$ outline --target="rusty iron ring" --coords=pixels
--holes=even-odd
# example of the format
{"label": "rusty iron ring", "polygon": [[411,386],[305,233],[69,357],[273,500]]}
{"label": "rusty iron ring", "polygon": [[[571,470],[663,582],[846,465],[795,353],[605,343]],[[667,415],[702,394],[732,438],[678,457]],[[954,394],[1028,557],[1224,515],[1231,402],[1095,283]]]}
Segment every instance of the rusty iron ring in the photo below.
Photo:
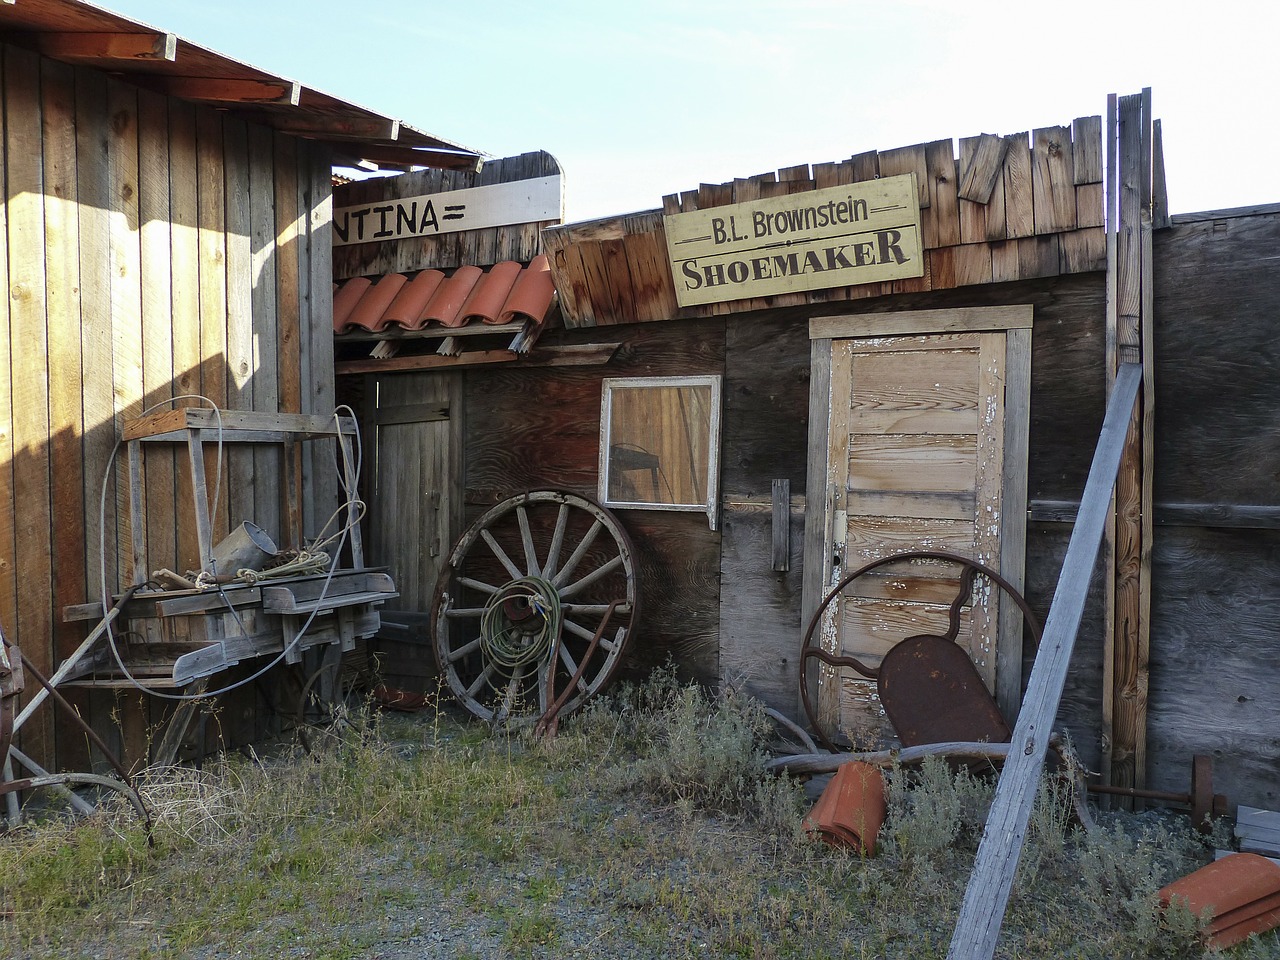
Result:
{"label": "rusty iron ring", "polygon": [[[802,641],[799,678],[801,700],[811,727],[825,748],[834,753],[842,752],[826,734],[816,717],[808,690],[807,673],[809,658],[815,658],[832,667],[850,667],[864,676],[874,679],[877,671],[851,656],[839,656],[811,646],[813,635],[828,607],[853,580],[879,567],[898,561],[920,559],[932,559],[952,562],[981,573],[997,585],[1015,602],[1031,632],[1036,649],[1041,641],[1041,630],[1038,620],[1020,592],[1003,576],[980,562],[959,554],[942,551],[908,551],[883,557],[865,564],[841,579],[829,592],[811,618]],[[962,595],[966,592],[962,584]]]}

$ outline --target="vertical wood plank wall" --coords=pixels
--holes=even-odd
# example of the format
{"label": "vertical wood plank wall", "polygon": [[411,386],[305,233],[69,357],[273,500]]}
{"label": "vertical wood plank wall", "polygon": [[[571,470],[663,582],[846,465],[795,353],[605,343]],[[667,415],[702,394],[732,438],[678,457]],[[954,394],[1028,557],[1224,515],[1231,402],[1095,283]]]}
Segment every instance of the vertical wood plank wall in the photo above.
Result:
{"label": "vertical wood plank wall", "polygon": [[[63,606],[98,598],[102,581],[113,593],[133,576],[128,487],[111,460],[122,421],[172,397],[199,394],[226,408],[325,413],[333,410],[329,156],[311,143],[231,120],[218,111],[148,93],[89,69],[74,68],[5,46],[0,53],[5,203],[0,208],[0,286],[8,292],[0,306],[0,594],[0,625],[44,673],[79,643],[86,626],[60,622]],[[195,567],[196,550],[185,459],[157,451],[145,464],[144,524],[150,569]],[[243,519],[253,519],[278,537],[281,512],[276,459],[228,458],[217,508],[215,538]],[[82,737],[64,736],[52,709],[42,708],[21,731],[21,748],[52,767],[81,766],[87,759]],[[312,536],[337,504],[328,452],[306,465],[306,532]],[[114,696],[78,696],[93,715],[105,716],[116,705]],[[145,734],[147,710],[124,725]]]}

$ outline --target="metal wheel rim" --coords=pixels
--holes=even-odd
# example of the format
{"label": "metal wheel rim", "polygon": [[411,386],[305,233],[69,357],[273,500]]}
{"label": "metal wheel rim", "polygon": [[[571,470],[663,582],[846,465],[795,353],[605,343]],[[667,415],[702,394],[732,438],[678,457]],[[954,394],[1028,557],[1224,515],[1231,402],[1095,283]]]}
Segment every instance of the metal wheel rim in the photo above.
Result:
{"label": "metal wheel rim", "polygon": [[[455,545],[438,581],[432,617],[432,645],[441,678],[459,703],[473,715],[488,723],[517,726],[535,721],[562,692],[581,666],[580,681],[558,712],[565,717],[606,686],[618,668],[638,615],[634,549],[626,532],[613,514],[591,499],[563,491],[539,490],[512,497],[494,506],[472,524]],[[498,665],[481,633],[482,611],[491,607],[498,591],[529,581],[529,593],[545,605],[560,604],[560,623],[550,623],[544,610],[534,614],[545,621],[529,628],[548,626],[555,634],[547,651],[514,666]],[[607,615],[607,621],[594,652],[582,662]],[[554,657],[555,671],[548,688],[548,666]],[[510,618],[490,613],[491,617],[510,627]],[[605,613],[611,603],[616,604],[612,616]]]}
{"label": "metal wheel rim", "polygon": [[[944,551],[913,550],[887,555],[868,562],[845,576],[829,591],[811,617],[802,641],[799,674],[799,689],[802,705],[811,729],[825,748],[833,753],[842,752],[823,725],[811,700],[808,674],[811,659],[824,660],[824,655],[814,644],[815,633],[826,611],[851,583],[870,571],[896,562],[912,560],[939,560],[969,568],[988,579],[1016,604],[1023,616],[1024,625],[1030,630],[1034,650],[1039,648],[1042,634],[1039,622],[1022,593],[996,571],[982,563],[965,556]],[[853,657],[836,657],[865,675],[872,675]]]}

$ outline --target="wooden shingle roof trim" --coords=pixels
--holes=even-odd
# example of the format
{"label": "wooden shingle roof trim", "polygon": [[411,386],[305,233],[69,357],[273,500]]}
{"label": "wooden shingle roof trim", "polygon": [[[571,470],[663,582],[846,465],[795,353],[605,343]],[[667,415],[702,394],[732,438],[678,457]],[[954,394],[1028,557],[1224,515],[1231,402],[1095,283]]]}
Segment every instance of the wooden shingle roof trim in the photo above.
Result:
{"label": "wooden shingle roof trim", "polygon": [[78,0],[12,0],[0,4],[0,41],[31,49],[53,60],[97,68],[117,78],[183,100],[217,106],[251,122],[330,145],[337,159],[396,167],[422,166],[449,169],[479,169],[482,153],[294,81],[232,59],[180,37]]}
{"label": "wooden shingle roof trim", "polygon": [[[1047,127],[1004,137],[987,134],[960,139],[958,155],[951,139],[858,154],[845,161],[798,166],[722,184],[702,184],[696,189],[665,197],[662,209],[542,229],[543,252],[548,256],[566,326],[577,327],[702,317],[1104,270],[1106,257],[1101,116],[1078,118],[1071,125]],[[917,174],[925,264],[923,277],[679,308],[667,254],[663,215],[838,186],[912,172]]]}

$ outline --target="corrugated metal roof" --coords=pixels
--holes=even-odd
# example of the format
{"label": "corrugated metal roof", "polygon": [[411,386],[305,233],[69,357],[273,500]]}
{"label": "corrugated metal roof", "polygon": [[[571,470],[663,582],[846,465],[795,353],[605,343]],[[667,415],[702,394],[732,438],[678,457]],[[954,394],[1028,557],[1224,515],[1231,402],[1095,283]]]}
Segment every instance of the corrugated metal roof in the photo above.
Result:
{"label": "corrugated metal roof", "polygon": [[374,279],[357,276],[336,286],[333,304],[333,326],[337,335],[358,330],[378,332],[397,327],[406,330],[424,330],[434,326],[450,329],[463,327],[475,320],[492,325],[530,321],[539,325],[546,317],[556,294],[546,256],[536,256],[526,268],[516,261],[503,261],[486,270],[476,266],[463,266],[449,275],[437,270],[424,270],[411,277],[393,272]]}

